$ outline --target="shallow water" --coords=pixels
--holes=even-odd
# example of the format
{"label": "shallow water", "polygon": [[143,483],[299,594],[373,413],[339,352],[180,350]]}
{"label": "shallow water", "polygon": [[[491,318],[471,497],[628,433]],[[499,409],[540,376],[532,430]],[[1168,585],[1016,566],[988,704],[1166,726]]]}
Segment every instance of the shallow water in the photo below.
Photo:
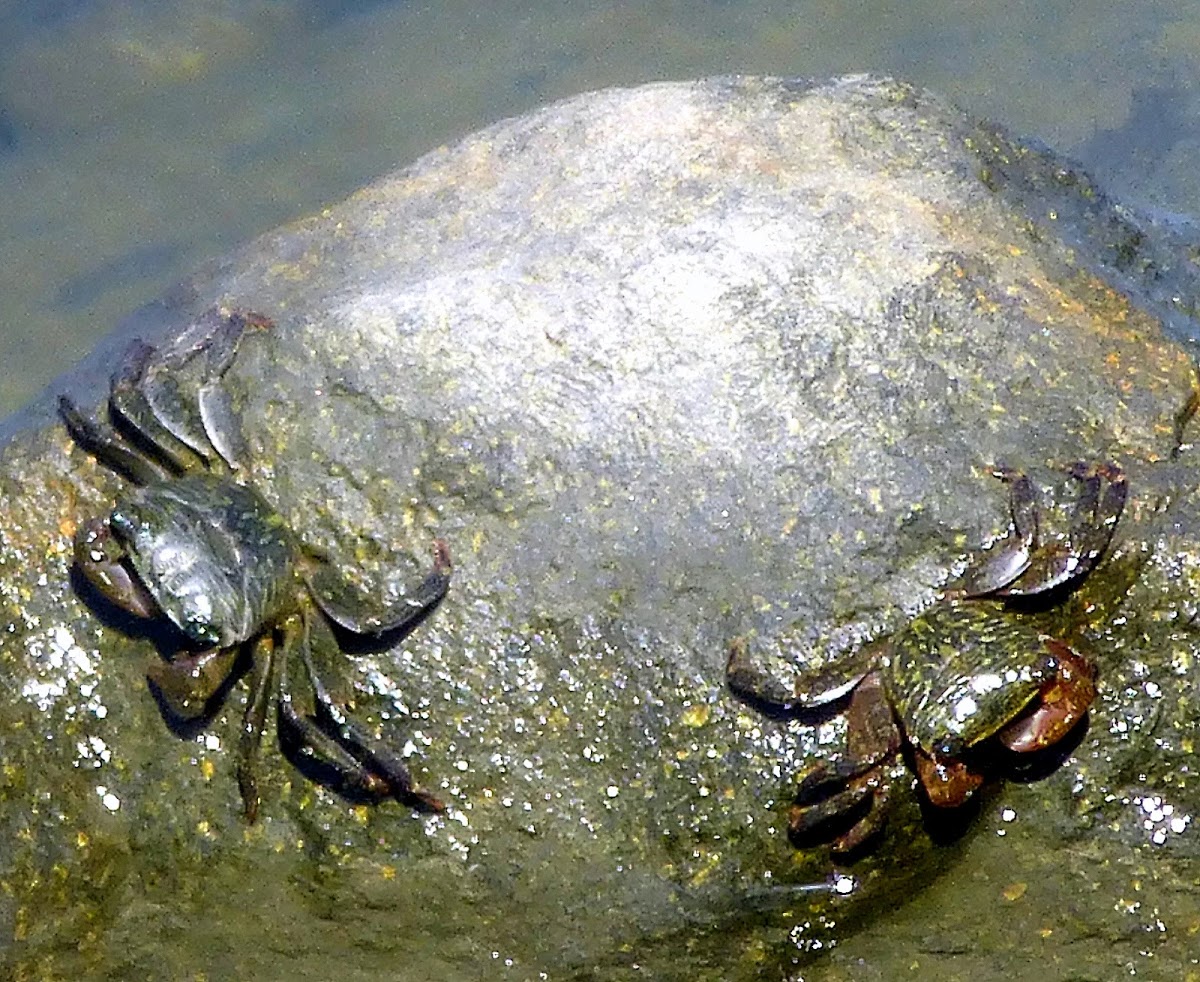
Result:
{"label": "shallow water", "polygon": [[1129,4],[1046,2],[1011,4],[925,2],[847,5],[686,0],[650,5],[613,1],[585,6],[506,0],[485,4],[403,3],[384,0],[130,3],[119,0],[0,1],[0,417],[26,401],[92,347],[121,317],[235,243],[342,197],[370,179],[489,121],[568,94],[598,87],[729,72],[820,76],[864,70],[896,73],[940,90],[961,105],[1079,157],[1123,197],[1175,213],[1196,212],[1200,189],[1191,161],[1200,132],[1196,87],[1200,13],[1177,0]]}

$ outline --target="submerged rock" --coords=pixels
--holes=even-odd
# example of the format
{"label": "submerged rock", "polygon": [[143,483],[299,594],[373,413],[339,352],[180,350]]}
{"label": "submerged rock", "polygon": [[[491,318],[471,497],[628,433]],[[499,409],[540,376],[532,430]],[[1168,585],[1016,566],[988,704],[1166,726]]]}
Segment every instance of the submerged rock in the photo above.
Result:
{"label": "submerged rock", "polygon": [[[243,825],[231,758],[245,694],[239,686],[206,729],[170,728],[144,679],[158,640],[78,601],[69,573],[73,529],[110,506],[120,480],[75,448],[49,411],[51,397],[25,411],[3,454],[0,560],[2,727],[0,945],[13,972],[58,977],[107,974],[283,978],[300,958],[315,976],[438,978],[774,978],[830,948],[880,977],[972,952],[1002,978],[1031,951],[1103,977],[1152,953],[1168,976],[1190,956],[1197,888],[1196,668],[1197,465],[1178,424],[1195,388],[1191,352],[1163,330],[1187,331],[1193,294],[1186,245],[1112,205],[1072,167],[899,82],[854,77],[825,84],[732,78],[592,93],[486,129],[211,267],[125,331],[168,340],[213,303],[263,313],[277,326],[246,339],[226,378],[248,447],[247,475],[306,543],[382,602],[427,565],[432,538],[447,539],[457,563],[449,598],[414,634],[349,653],[342,668],[355,715],[405,751],[419,781],[449,804],[444,816],[415,816],[395,804],[355,806],[309,782],[272,751],[265,756],[261,821]],[[1047,618],[1099,661],[1101,692],[1088,732],[1062,768],[1002,787],[947,832],[901,792],[884,840],[849,868],[787,843],[786,811],[803,762],[837,747],[841,727],[767,718],[730,697],[723,677],[729,639],[752,631],[800,659],[836,657],[925,609],[969,553],[1008,529],[1005,489],[988,474],[998,461],[1048,479],[1071,460],[1111,458],[1128,470],[1132,495],[1114,556]],[[119,335],[68,384],[81,404],[102,395]]]}

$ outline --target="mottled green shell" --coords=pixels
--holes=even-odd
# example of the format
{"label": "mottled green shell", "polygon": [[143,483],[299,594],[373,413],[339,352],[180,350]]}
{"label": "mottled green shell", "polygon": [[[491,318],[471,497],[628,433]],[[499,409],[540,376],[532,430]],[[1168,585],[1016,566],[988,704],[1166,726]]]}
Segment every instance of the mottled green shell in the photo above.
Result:
{"label": "mottled green shell", "polygon": [[130,490],[120,496],[111,516],[111,526],[128,548],[130,560],[138,575],[165,614],[195,642],[224,647],[247,640],[271,620],[295,584],[293,543],[282,521],[257,492],[221,477],[196,473],[167,482]]}
{"label": "mottled green shell", "polygon": [[997,604],[976,601],[949,604],[933,609],[894,634],[889,652],[881,661],[886,691],[911,743],[930,753],[955,754],[993,734],[1025,707],[1051,675],[1054,665],[1040,632]]}

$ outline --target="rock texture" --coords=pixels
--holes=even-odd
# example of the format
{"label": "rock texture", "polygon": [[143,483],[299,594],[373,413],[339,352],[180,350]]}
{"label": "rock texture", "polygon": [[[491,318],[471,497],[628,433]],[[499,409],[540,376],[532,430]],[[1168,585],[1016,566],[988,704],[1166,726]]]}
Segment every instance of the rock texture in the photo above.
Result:
{"label": "rock texture", "polygon": [[[592,93],[489,128],[215,264],[118,335],[67,384],[77,398],[99,400],[114,354],[133,331],[163,344],[213,303],[266,313],[277,326],[246,341],[227,378],[251,453],[247,475],[302,537],[382,603],[426,564],[433,537],[448,539],[457,563],[450,597],[408,638],[349,652],[342,668],[356,716],[405,749],[418,779],[450,804],[445,816],[414,817],[395,804],[358,808],[311,784],[269,752],[261,822],[242,825],[231,759],[243,690],[201,732],[169,728],[143,677],[156,640],[78,601],[69,573],[72,530],[110,505],[119,480],[72,446],[42,401],[11,422],[0,481],[0,705],[1,957],[19,977],[291,977],[298,959],[317,977],[774,979],[813,959],[840,978],[890,978],[918,963],[929,977],[1009,978],[1028,963],[1107,978],[1152,960],[1162,977],[1183,977],[1194,958],[1200,784],[1192,759],[1196,730],[1197,467],[1177,424],[1195,386],[1191,352],[1165,331],[1188,330],[1193,292],[1185,244],[1114,206],[1070,166],[899,82],[856,77],[823,84],[730,78]],[[731,698],[722,678],[729,639],[752,631],[776,662],[832,665],[929,605],[967,553],[1007,530],[1005,491],[988,473],[1000,461],[1052,480],[1064,463],[1117,458],[1134,489],[1116,556],[1047,619],[1100,662],[1102,693],[1084,739],[1061,769],[996,789],[946,834],[901,786],[887,836],[871,856],[840,870],[819,850],[795,852],[782,832],[792,787],[804,761],[838,746],[840,725],[768,719]]]}

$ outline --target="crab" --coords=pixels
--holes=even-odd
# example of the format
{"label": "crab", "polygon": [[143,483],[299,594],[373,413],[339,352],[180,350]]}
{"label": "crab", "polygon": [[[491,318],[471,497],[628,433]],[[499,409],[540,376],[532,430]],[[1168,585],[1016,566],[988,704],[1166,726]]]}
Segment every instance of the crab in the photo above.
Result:
{"label": "crab", "polygon": [[[116,607],[139,619],[170,622],[187,640],[170,660],[158,660],[147,673],[168,713],[183,722],[209,719],[240,673],[246,669],[250,687],[237,753],[237,774],[246,820],[255,822],[260,806],[258,759],[265,724],[274,703],[281,749],[301,770],[353,800],[377,802],[390,797],[419,810],[438,811],[444,806],[435,796],[416,788],[402,760],[355,721],[332,699],[313,662],[314,645],[337,645],[330,622],[359,635],[399,634],[416,626],[441,601],[450,583],[451,561],[445,542],[434,541],[432,570],[408,588],[397,606],[367,610],[328,562],[306,550],[260,493],[243,483],[237,462],[243,449],[230,398],[222,382],[245,331],[270,329],[271,321],[259,314],[212,308],[193,323],[167,351],[134,340],[111,381],[107,422],[87,417],[65,395],[59,399],[60,414],[75,443],[134,484],[120,493],[109,514],[84,522],[74,538],[74,560],[85,581]],[[313,713],[299,710],[288,672],[298,657],[310,682]]]}
{"label": "crab", "polygon": [[1014,616],[1013,607],[1053,600],[1077,586],[1095,567],[1109,545],[1127,496],[1127,481],[1119,465],[1074,463],[1067,471],[1081,485],[1070,529],[1060,536],[1043,537],[1035,486],[1025,474],[1001,467],[995,474],[1010,486],[1011,533],[977,558],[934,607],[847,662],[844,672],[805,677],[802,670],[789,686],[765,672],[754,659],[752,638],[736,639],[730,648],[726,680],[734,693],[753,705],[781,715],[843,709],[847,723],[845,752],[813,767],[800,779],[789,817],[790,836],[795,843],[828,842],[834,855],[854,855],[884,827],[892,775],[901,754],[910,763],[927,803],[946,810],[964,805],[984,780],[974,763],[990,743],[1020,754],[1043,750],[1061,742],[1080,725],[1095,695],[1096,671],[1090,659]]}

